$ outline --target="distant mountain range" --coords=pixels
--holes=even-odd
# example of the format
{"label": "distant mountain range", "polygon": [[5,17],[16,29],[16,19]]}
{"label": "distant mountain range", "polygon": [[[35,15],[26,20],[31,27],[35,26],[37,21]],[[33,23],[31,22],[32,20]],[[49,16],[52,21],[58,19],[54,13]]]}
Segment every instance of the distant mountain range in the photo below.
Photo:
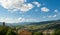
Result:
{"label": "distant mountain range", "polygon": [[30,23],[29,25],[40,25],[45,24],[56,23],[60,23],[60,20],[51,20],[53,21],[49,21],[37,22]]}
{"label": "distant mountain range", "polygon": [[35,30],[34,31],[44,30],[55,29],[60,29],[60,20],[55,20],[51,21],[47,21],[34,23],[30,23],[29,25],[33,25],[38,26],[40,27],[42,24],[42,27]]}
{"label": "distant mountain range", "polygon": [[[60,23],[60,20],[51,20],[53,21],[49,21],[37,22],[27,22],[15,23],[5,23],[5,25],[10,26],[15,26],[26,25],[39,25],[48,24],[55,23],[53,24],[58,23]],[[0,24],[1,25],[3,25],[1,21]]]}

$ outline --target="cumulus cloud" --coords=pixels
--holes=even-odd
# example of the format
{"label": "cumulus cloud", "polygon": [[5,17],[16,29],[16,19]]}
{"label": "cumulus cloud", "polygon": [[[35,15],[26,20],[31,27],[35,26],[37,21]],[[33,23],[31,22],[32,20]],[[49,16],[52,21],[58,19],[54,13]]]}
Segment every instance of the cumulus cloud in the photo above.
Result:
{"label": "cumulus cloud", "polygon": [[48,16],[48,18],[52,18],[52,16]]}
{"label": "cumulus cloud", "polygon": [[26,11],[24,12],[31,10],[34,6],[30,3],[26,4],[23,4],[20,8],[21,11]]}
{"label": "cumulus cloud", "polygon": [[11,18],[6,18],[0,17],[0,22],[12,23],[16,23],[19,22],[15,19]]}
{"label": "cumulus cloud", "polygon": [[54,18],[58,16],[56,15],[52,15],[54,16],[48,16],[48,18]]}
{"label": "cumulus cloud", "polygon": [[40,7],[42,5],[38,2],[34,2],[32,3],[38,6],[36,7]]}
{"label": "cumulus cloud", "polygon": [[35,9],[35,12],[38,12],[38,9]]}
{"label": "cumulus cloud", "polygon": [[43,16],[43,18],[46,18],[46,16]]}
{"label": "cumulus cloud", "polygon": [[28,1],[24,0],[0,0],[0,2],[1,6],[2,6],[6,9],[10,10],[14,10],[15,12],[16,9],[24,12],[31,10],[34,6],[30,3],[24,3]]}
{"label": "cumulus cloud", "polygon": [[25,18],[19,17],[17,20],[20,22],[37,22],[37,19],[31,18]]}
{"label": "cumulus cloud", "polygon": [[51,10],[47,9],[49,8],[43,7],[42,6],[41,11],[45,12],[49,12]]}
{"label": "cumulus cloud", "polygon": [[56,15],[52,16],[54,17],[58,16]]}
{"label": "cumulus cloud", "polygon": [[37,19],[29,18],[30,19],[26,18],[21,18],[23,17],[15,18],[8,18],[0,17],[0,22],[12,23],[16,23],[23,22],[37,22]]}
{"label": "cumulus cloud", "polygon": [[55,11],[54,9],[54,12],[58,12],[57,8]]}

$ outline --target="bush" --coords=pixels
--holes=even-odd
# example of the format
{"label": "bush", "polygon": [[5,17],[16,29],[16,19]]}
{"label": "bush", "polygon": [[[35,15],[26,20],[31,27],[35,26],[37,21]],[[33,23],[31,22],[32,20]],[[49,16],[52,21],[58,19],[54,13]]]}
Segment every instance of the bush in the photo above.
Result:
{"label": "bush", "polygon": [[54,35],[60,35],[60,30],[55,30],[53,34]]}
{"label": "bush", "polygon": [[12,29],[8,27],[9,28],[5,27],[0,27],[0,35],[18,35],[14,32],[13,31]]}
{"label": "bush", "polygon": [[43,33],[41,32],[35,32],[34,35],[43,35]]}

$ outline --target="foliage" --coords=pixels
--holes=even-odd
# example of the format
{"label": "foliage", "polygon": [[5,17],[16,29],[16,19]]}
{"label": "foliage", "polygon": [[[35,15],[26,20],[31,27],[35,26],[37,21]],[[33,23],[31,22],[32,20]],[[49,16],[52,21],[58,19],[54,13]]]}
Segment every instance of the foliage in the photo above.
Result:
{"label": "foliage", "polygon": [[43,35],[43,33],[41,32],[35,32],[34,35]]}
{"label": "foliage", "polygon": [[1,26],[0,29],[0,35],[18,35],[14,32],[13,32],[11,28],[7,27],[5,27]]}
{"label": "foliage", "polygon": [[53,34],[54,35],[60,35],[60,30],[55,30]]}

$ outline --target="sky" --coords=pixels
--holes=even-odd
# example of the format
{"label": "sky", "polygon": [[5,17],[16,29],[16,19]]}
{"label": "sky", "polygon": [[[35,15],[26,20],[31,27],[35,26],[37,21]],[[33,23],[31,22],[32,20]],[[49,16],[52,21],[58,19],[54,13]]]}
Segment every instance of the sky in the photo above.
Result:
{"label": "sky", "polygon": [[56,20],[60,19],[60,0],[0,0],[0,22],[13,23],[26,22],[38,22],[45,21]]}

